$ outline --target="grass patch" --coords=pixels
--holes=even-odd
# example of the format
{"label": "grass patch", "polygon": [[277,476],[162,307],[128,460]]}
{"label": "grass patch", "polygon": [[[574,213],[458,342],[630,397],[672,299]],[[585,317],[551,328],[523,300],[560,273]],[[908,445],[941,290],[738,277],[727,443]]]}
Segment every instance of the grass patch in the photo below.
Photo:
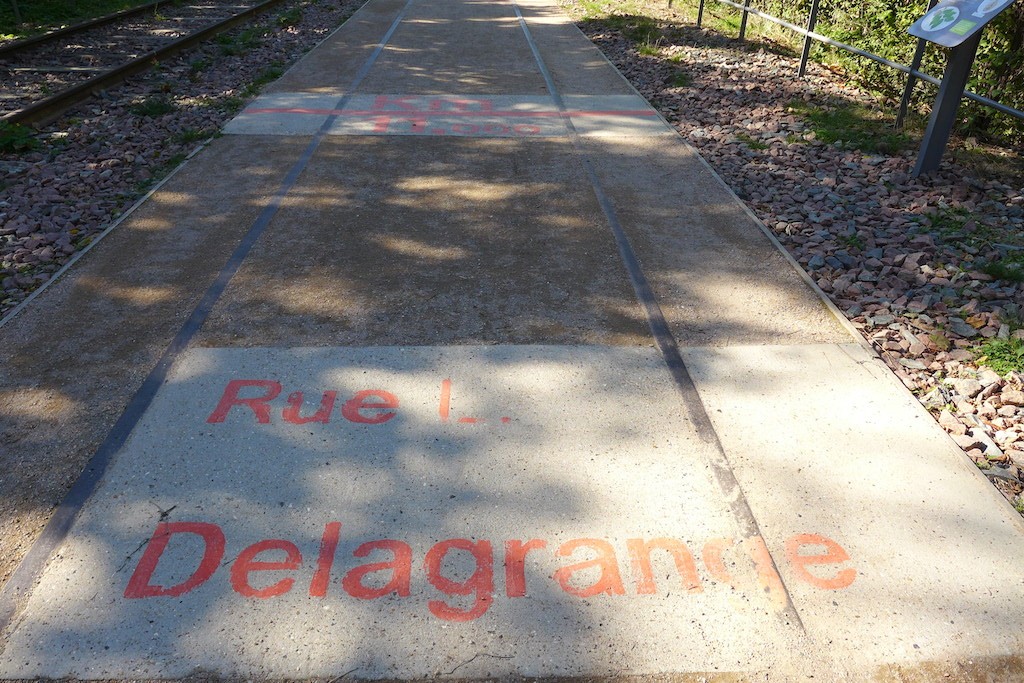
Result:
{"label": "grass patch", "polygon": [[658,22],[651,17],[640,15],[629,15],[613,14],[602,19],[609,27],[617,30],[630,40],[638,43],[649,44],[660,35]]}
{"label": "grass patch", "polygon": [[976,362],[980,365],[985,365],[1001,375],[1011,372],[1024,370],[1024,340],[1011,338],[1007,339],[990,339],[977,348],[979,356]]}
{"label": "grass patch", "polygon": [[276,21],[277,27],[284,28],[294,26],[300,23],[302,19],[302,7],[297,7],[283,13],[277,17]]}
{"label": "grass patch", "polygon": [[175,111],[177,108],[175,104],[169,97],[162,95],[155,95],[146,98],[139,102],[131,106],[130,111],[139,116],[154,117],[164,115]]}
{"label": "grass patch", "polygon": [[1002,254],[1002,258],[985,263],[977,262],[973,267],[998,279],[1013,282],[1024,282],[1024,234],[1000,225],[976,220],[974,215],[968,210],[960,207],[942,207],[926,216],[931,225],[930,231],[938,235],[945,243],[957,246],[971,254],[976,254],[980,251],[990,249],[994,245],[999,245],[998,249]]}
{"label": "grass patch", "polygon": [[31,128],[20,124],[12,124],[5,122],[0,122],[0,152],[11,153],[24,153],[37,149],[40,145],[39,140],[35,137],[34,132]]}
{"label": "grass patch", "polygon": [[76,0],[72,3],[65,0],[18,0],[18,5],[23,22],[17,23],[11,0],[1,0],[0,5],[0,39],[16,39],[38,34],[139,5],[140,0]]}
{"label": "grass patch", "polygon": [[[581,0],[575,4],[576,9],[584,19],[596,19],[607,20],[614,17],[623,18],[629,16],[639,17],[645,14],[646,10],[644,1],[628,0]],[[647,20],[654,21],[648,17]]]}
{"label": "grass patch", "polygon": [[893,153],[908,148],[912,142],[908,136],[892,129],[882,114],[857,103],[838,103],[821,107],[798,100],[789,103],[787,111],[801,115],[809,122],[817,138],[826,144],[842,143],[852,148],[868,153]]}
{"label": "grass patch", "polygon": [[967,223],[971,218],[971,213],[965,209],[958,207],[953,208],[942,208],[929,216],[933,232],[937,232],[945,238],[957,238],[965,236],[963,229]]}
{"label": "grass patch", "polygon": [[[741,21],[739,16],[734,16],[730,14],[722,16],[712,12],[708,12],[706,9],[702,26],[706,29],[709,29],[725,35],[730,36],[739,32]],[[748,21],[748,30],[751,28]],[[748,38],[752,37],[748,32]]]}
{"label": "grass patch", "polygon": [[200,74],[210,66],[211,62],[208,60],[200,58],[202,59],[193,60],[189,65],[188,77],[190,81],[195,82],[199,80]]}
{"label": "grass patch", "polygon": [[949,151],[949,156],[957,163],[962,165],[980,177],[999,179],[1013,187],[1024,187],[1024,149],[996,145],[974,141],[962,141],[954,139]]}
{"label": "grass patch", "polygon": [[[139,181],[134,185],[138,195],[141,194],[167,176],[187,159],[188,155],[182,151],[173,155],[158,166],[152,169],[151,177],[143,181]],[[80,243],[75,244],[79,247],[84,246],[93,238],[87,237]]]}
{"label": "grass patch", "polygon": [[693,79],[690,73],[685,71],[677,71],[671,81],[671,87],[678,88],[686,88],[691,86],[693,82]]}
{"label": "grass patch", "polygon": [[982,266],[981,271],[999,280],[1019,283],[1024,281],[1024,256],[1018,256],[1016,257],[993,261]]}
{"label": "grass patch", "polygon": [[970,221],[972,216],[971,212],[960,207],[943,207],[925,216],[931,224],[929,231],[934,232],[946,243],[952,244],[954,243],[976,248],[984,245],[985,240],[978,234],[977,230],[969,231],[965,229]]}
{"label": "grass patch", "polygon": [[217,108],[229,114],[237,113],[239,111],[244,107],[247,101],[244,97],[230,96],[219,100],[216,104]]}
{"label": "grass patch", "polygon": [[174,137],[175,141],[182,144],[189,144],[206,140],[214,135],[213,131],[206,129],[185,129]]}
{"label": "grass patch", "polygon": [[951,348],[952,344],[948,337],[939,333],[930,333],[929,338],[940,351],[947,351]]}
{"label": "grass patch", "polygon": [[645,56],[657,57],[660,53],[660,48],[657,44],[646,42],[639,44],[637,49],[639,54]]}
{"label": "grass patch", "polygon": [[847,247],[862,250],[864,249],[865,245],[859,234],[855,233],[850,233],[838,237],[838,240],[844,243]]}
{"label": "grass patch", "polygon": [[751,149],[756,150],[763,150],[768,148],[768,144],[756,139],[749,135],[741,132],[736,134],[736,138],[742,142]]}
{"label": "grass patch", "polygon": [[259,45],[268,34],[272,33],[270,28],[262,26],[254,26],[237,33],[219,34],[215,40],[220,47],[221,53],[225,56],[238,56]]}
{"label": "grass patch", "polygon": [[278,63],[274,63],[267,68],[262,72],[242,90],[242,96],[246,98],[254,97],[268,84],[276,80],[282,76],[284,72],[283,64]]}
{"label": "grass patch", "polygon": [[154,177],[161,178],[165,176],[179,166],[186,160],[188,155],[185,153],[177,153],[171,157],[157,168]]}

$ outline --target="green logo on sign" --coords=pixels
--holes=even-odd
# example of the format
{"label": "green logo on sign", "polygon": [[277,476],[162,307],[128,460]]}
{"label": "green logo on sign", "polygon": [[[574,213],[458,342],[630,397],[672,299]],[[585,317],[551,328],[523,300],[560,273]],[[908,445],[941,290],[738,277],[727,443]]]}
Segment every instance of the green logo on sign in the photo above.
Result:
{"label": "green logo on sign", "polygon": [[961,36],[966,35],[972,28],[976,26],[976,22],[966,20],[962,20],[949,29],[951,32]]}
{"label": "green logo on sign", "polygon": [[948,7],[939,10],[932,13],[929,19],[925,23],[925,28],[930,31],[936,31],[952,24],[959,16],[959,9],[952,7]]}

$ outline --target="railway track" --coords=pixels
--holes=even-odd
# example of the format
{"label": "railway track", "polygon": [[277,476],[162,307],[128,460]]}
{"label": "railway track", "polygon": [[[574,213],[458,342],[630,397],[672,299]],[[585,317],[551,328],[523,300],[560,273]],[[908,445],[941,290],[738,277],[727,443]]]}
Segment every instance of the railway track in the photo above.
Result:
{"label": "railway track", "polygon": [[0,121],[9,123],[40,124],[49,121],[74,104],[104,90],[111,88],[133,75],[151,68],[161,60],[210,38],[280,4],[286,0],[202,0],[193,2],[160,0],[36,37],[0,46]]}

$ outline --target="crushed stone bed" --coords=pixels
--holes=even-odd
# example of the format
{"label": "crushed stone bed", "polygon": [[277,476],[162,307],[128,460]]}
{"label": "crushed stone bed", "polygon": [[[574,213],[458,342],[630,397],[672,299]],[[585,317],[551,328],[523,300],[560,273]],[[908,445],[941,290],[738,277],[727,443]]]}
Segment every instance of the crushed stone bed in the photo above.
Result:
{"label": "crushed stone bed", "polygon": [[[871,154],[817,140],[811,126],[790,106],[794,101],[874,103],[871,97],[851,86],[844,77],[813,63],[804,80],[795,77],[799,60],[693,28],[672,29],[684,38],[659,44],[659,56],[645,54],[618,30],[593,20],[577,24],[642,94],[688,140],[775,235],[899,377],[1018,510],[1024,511],[1024,374],[1012,371],[1001,376],[985,365],[980,346],[988,339],[1024,338],[1024,293],[1020,283],[998,280],[979,269],[985,264],[1016,255],[1024,248],[1024,189],[974,177],[971,172],[947,161],[937,173],[911,179],[917,148],[890,155]],[[988,234],[1005,235],[1005,244],[984,237]],[[678,87],[680,68],[687,74],[684,86]]]}

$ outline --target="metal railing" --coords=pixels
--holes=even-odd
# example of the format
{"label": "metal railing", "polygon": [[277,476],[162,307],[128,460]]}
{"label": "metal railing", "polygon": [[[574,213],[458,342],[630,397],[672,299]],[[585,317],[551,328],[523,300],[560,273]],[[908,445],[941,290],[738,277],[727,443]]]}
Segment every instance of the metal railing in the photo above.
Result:
{"label": "metal railing", "polygon": [[[941,80],[919,70],[925,47],[925,42],[919,38],[912,66],[908,66],[836,40],[815,31],[820,0],[813,0],[808,16],[806,28],[797,25],[759,10],[750,6],[752,0],[743,0],[743,4],[730,0],[710,0],[739,9],[743,13],[740,26],[739,39],[745,40],[748,15],[752,14],[766,20],[782,26],[804,36],[803,46],[798,74],[800,78],[804,76],[809,58],[812,41],[817,41],[874,61],[904,73],[908,76],[896,123],[896,128],[902,128],[913,88],[917,79],[936,85],[941,85]],[[1024,112],[966,90],[964,96],[983,105],[1024,121]],[[700,0],[697,21],[698,29],[702,26],[705,8],[707,0]],[[934,6],[936,0],[929,0],[928,9]]]}

